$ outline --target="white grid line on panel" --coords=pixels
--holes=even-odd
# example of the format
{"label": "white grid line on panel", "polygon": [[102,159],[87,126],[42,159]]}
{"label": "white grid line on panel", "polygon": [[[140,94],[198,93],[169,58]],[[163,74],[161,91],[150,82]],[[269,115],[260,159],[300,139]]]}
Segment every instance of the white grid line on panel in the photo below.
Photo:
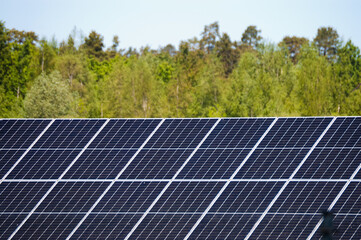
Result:
{"label": "white grid line on panel", "polygon": [[237,174],[239,171],[250,157],[258,146],[268,133],[277,121],[279,119],[277,118],[276,117],[268,128],[263,134],[257,142],[252,149],[247,155],[240,165],[232,175],[227,181],[225,184],[215,197],[207,208],[203,213],[201,216],[193,226],[184,239],[188,239],[209,211],[213,206],[218,199],[225,190],[230,183],[232,179],[234,179]]}
{"label": "white grid line on panel", "polygon": [[[346,189],[353,180],[358,173],[361,168],[361,164],[359,164],[359,165],[348,180],[347,181],[343,187],[340,191],[339,193],[335,198],[331,204],[328,209],[328,211],[331,211],[334,206],[342,195]],[[316,232],[319,228],[322,223],[323,220],[321,218],[319,221],[313,229],[309,236],[308,236],[307,240],[313,239],[312,238]]]}
{"label": "white grid line on panel", "polygon": [[19,230],[31,216],[45,199],[55,187],[57,184],[67,172],[74,164],[80,157],[82,154],[86,149],[94,140],[97,136],[103,129],[107,124],[109,121],[109,119],[108,118],[95,134],[84,147],[82,151],[80,152],[72,162],[66,169],[63,173],[53,184],[50,188],[40,200],[26,217],[18,226],[9,238],[9,240],[12,239]]}
{"label": "white grid line on panel", "polygon": [[334,117],[323,132],[316,141],[303,159],[297,167],[293,172],[289,178],[284,184],[280,190],[277,194],[273,199],[266,209],[257,221],[253,226],[252,228],[245,238],[245,240],[249,239],[255,230],[266,215],[277,200],[287,186],[302,166],[308,158],[314,149],[316,147],[323,137],[327,132],[334,122],[335,122],[336,118]]}
{"label": "white grid line on panel", "polygon": [[180,173],[186,165],[194,155],[203,143],[208,137],[218,124],[221,120],[221,118],[220,117],[212,127],[193,151],[188,157],[181,167],[178,170],[173,177],[159,194],[146,211],[138,221],[133,227],[126,237],[125,240],[129,239],[130,237],[136,229],[141,223],[148,214],[150,211],[159,200],[163,194],[164,194],[171,184],[176,178]]}
{"label": "white grid line on panel", "polygon": [[72,231],[68,236],[66,239],[70,239],[73,235],[86,219],[110,189],[114,184],[115,182],[121,175],[136,157],[143,148],[148,142],[151,138],[156,132],[158,130],[165,120],[166,119],[162,119],[162,120],[148,137],[140,147],[137,151],[123,168],[118,174],[115,179],[112,180],[112,181],[102,194],[88,211],[86,214]]}
{"label": "white grid line on panel", "polygon": [[0,181],[0,185],[2,183],[13,170],[20,162],[26,155],[31,149],[38,141],[48,129],[53,123],[54,123],[55,119],[52,119],[51,121],[46,127],[34,141],[21,156],[9,170],[3,177]]}

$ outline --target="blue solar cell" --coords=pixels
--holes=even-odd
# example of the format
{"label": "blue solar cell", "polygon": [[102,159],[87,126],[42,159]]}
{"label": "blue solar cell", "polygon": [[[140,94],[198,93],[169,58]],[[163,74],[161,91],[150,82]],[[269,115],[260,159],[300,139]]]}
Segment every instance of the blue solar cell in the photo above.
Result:
{"label": "blue solar cell", "polygon": [[360,149],[314,149],[313,151],[301,168],[295,176],[295,178],[304,178],[311,179],[309,178],[322,179],[349,179],[361,162],[361,153]]}
{"label": "blue solar cell", "polygon": [[104,197],[95,208],[93,212],[145,212],[155,199],[165,186],[167,182],[116,182],[110,189]]}
{"label": "blue solar cell", "polygon": [[285,182],[231,182],[220,196],[213,206],[209,211],[215,213],[215,212],[242,213],[252,213],[257,212],[262,213],[267,207],[280,190],[284,183]]}
{"label": "blue solar cell", "polygon": [[3,178],[5,175],[12,167],[25,151],[23,150],[0,150],[0,178]]}
{"label": "blue solar cell", "polygon": [[217,120],[215,119],[167,119],[161,126],[158,130],[148,142],[144,148],[194,148],[200,143],[203,138],[210,130]]}
{"label": "blue solar cell", "polygon": [[192,150],[142,150],[127,168],[124,172],[120,177],[122,179],[171,179],[179,169],[188,157],[191,154]]}
{"label": "blue solar cell", "polygon": [[361,183],[359,182],[351,182],[345,190],[333,208],[334,213],[347,213],[360,214],[361,212]]}
{"label": "blue solar cell", "polygon": [[72,161],[73,161],[80,151],[81,150],[30,150],[9,175],[7,179],[55,179],[59,177],[65,170]]}
{"label": "blue solar cell", "polygon": [[85,150],[78,160],[74,164],[65,175],[64,178],[67,179],[114,179],[132,157],[137,150]]}
{"label": "blue solar cell", "polygon": [[180,173],[177,178],[182,179],[219,179],[230,178],[235,171],[242,162],[248,153],[249,153],[250,149],[199,149],[193,156],[187,164]]}
{"label": "blue solar cell", "polygon": [[109,122],[94,140],[89,147],[92,148],[139,148],[143,143],[146,139],[161,121],[160,119],[113,119],[109,121]]}
{"label": "blue solar cell", "polygon": [[330,122],[331,122],[332,118],[280,118],[272,128],[260,144],[259,147],[311,147],[317,140],[322,133],[326,128]]}
{"label": "blue solar cell", "polygon": [[308,152],[308,149],[259,149],[254,151],[243,167],[239,171],[235,178],[238,179],[276,179],[289,178],[297,167],[301,162]]}
{"label": "blue solar cell", "polygon": [[16,235],[15,233],[14,239],[65,239],[75,227],[84,215],[80,215],[72,214],[69,215],[65,214],[33,214],[25,223],[22,227],[20,232],[19,230]]}
{"label": "blue solar cell", "polygon": [[344,185],[344,182],[290,182],[274,204],[270,211],[270,212],[275,213],[319,213],[324,210],[327,210]]}
{"label": "blue solar cell", "polygon": [[46,198],[44,200],[36,210],[36,212],[87,212],[104,191],[110,183],[108,182],[59,182]]}
{"label": "blue solar cell", "polygon": [[320,215],[301,215],[287,214],[289,215],[281,214],[267,214],[258,226],[254,232],[251,236],[251,239],[306,239],[312,231],[315,226],[320,219]]}
{"label": "blue solar cell", "polygon": [[46,127],[50,122],[50,120],[24,120],[19,119],[17,120],[1,120],[2,127],[0,130],[0,148],[25,148],[29,147],[40,134]]}
{"label": "blue solar cell", "polygon": [[361,117],[338,117],[318,145],[318,147],[361,147],[361,137],[360,139],[361,131]]}
{"label": "blue solar cell", "polygon": [[200,216],[195,214],[148,214],[139,226],[133,233],[131,238],[134,239],[183,239],[187,234]]}
{"label": "blue solar cell", "polygon": [[[336,215],[334,218],[334,223],[333,223],[336,230],[333,235],[333,239],[342,239],[355,240],[359,240],[361,235],[361,216],[347,215]],[[315,233],[315,237],[320,238],[321,232],[320,234],[320,230],[318,230],[316,235]]]}
{"label": "blue solar cell", "polygon": [[48,182],[4,182],[0,184],[0,213],[9,212],[7,213],[14,212],[30,212],[33,208],[47,191],[51,187],[52,183]]}
{"label": "blue solar cell", "polygon": [[90,214],[86,219],[80,227],[75,233],[71,239],[124,239],[142,215],[140,214]]}
{"label": "blue solar cell", "polygon": [[0,214],[0,239],[8,239],[15,230],[20,223],[25,219],[26,215],[24,214]]}
{"label": "blue solar cell", "polygon": [[243,118],[239,119],[222,119],[220,122],[201,146],[203,148],[252,148],[274,120],[273,118],[254,118],[252,119]]}
{"label": "blue solar cell", "polygon": [[208,206],[223,186],[225,182],[173,182],[154,206],[151,210],[151,212],[203,212]]}
{"label": "blue solar cell", "polygon": [[83,148],[95,134],[105,122],[105,120],[92,120],[76,119],[71,120],[56,120],[51,126],[44,134],[35,145],[34,148]]}
{"label": "blue solar cell", "polygon": [[231,239],[229,240],[238,239],[244,239],[247,235],[250,230],[260,216],[259,214],[207,214],[192,234],[191,233],[190,239],[203,239],[216,240]]}

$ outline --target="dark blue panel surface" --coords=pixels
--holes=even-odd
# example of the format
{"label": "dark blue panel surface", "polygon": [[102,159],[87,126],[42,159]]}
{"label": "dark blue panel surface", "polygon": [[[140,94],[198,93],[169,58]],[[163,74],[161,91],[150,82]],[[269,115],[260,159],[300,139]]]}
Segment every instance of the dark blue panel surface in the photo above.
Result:
{"label": "dark blue panel surface", "polygon": [[326,149],[314,149],[313,151],[306,161],[295,176],[295,178],[302,178],[329,179],[346,179],[350,178],[353,173],[361,163],[361,149]]}
{"label": "dark blue panel surface", "polygon": [[114,179],[119,173],[131,158],[137,150],[86,150],[69,170],[64,177],[66,179],[110,179],[108,178]]}
{"label": "dark blue panel surface", "polygon": [[190,237],[190,239],[197,239],[218,240],[222,240],[227,239],[231,240],[236,239],[244,239],[260,216],[261,215],[255,214],[207,214],[195,230]]}
{"label": "dark blue panel surface", "polygon": [[29,120],[20,119],[16,120],[1,120],[2,126],[0,130],[0,148],[28,148],[46,127],[50,122],[50,120]]}
{"label": "dark blue panel surface", "polygon": [[7,179],[57,179],[65,170],[68,166],[75,158],[79,154],[80,150],[30,150],[9,175]]}
{"label": "dark blue panel surface", "polygon": [[235,171],[242,162],[248,153],[249,153],[250,149],[199,149],[193,156],[184,168],[180,173],[177,178],[186,179],[215,179],[230,178]]}
{"label": "dark blue panel surface", "polygon": [[203,138],[209,131],[218,119],[167,119],[149,141],[144,148],[194,148],[200,143]]}
{"label": "dark blue panel surface", "polygon": [[360,214],[361,212],[361,183],[359,182],[351,182],[345,190],[335,205],[333,209],[334,213],[345,213]]}
{"label": "dark blue panel surface", "polygon": [[319,213],[329,207],[344,185],[344,182],[290,182],[275,203],[270,210],[270,212],[275,213]]}
{"label": "dark blue panel surface", "polygon": [[309,151],[308,149],[256,149],[238,173],[235,178],[238,179],[276,179],[289,178],[300,163]]}
{"label": "dark blue panel surface", "polygon": [[0,150],[0,178],[3,178],[4,176],[12,167],[25,151],[26,150]]}
{"label": "dark blue panel surface", "polygon": [[320,215],[291,215],[279,214],[275,215],[271,214],[267,214],[255,230],[250,239],[307,239],[307,238],[320,219]]}
{"label": "dark blue panel surface", "polygon": [[51,126],[44,134],[35,145],[34,148],[83,148],[95,134],[103,124],[104,124],[105,120],[87,120],[83,119],[63,120],[58,119]]}
{"label": "dark blue panel surface", "polygon": [[161,121],[160,119],[111,119],[102,131],[95,139],[89,147],[92,148],[139,148],[143,144],[146,139]]}
{"label": "dark blue panel surface", "polygon": [[75,233],[71,239],[124,239],[143,214],[126,214],[128,215],[120,214],[90,214],[79,228]]}
{"label": "dark blue panel surface", "polygon": [[110,183],[108,182],[59,182],[56,186],[45,199],[36,210],[36,212],[84,212],[88,211],[100,196],[105,190]]}
{"label": "dark blue panel surface", "polygon": [[70,215],[64,214],[33,214],[25,223],[19,231],[15,234],[14,239],[22,239],[26,240],[33,239],[66,239],[66,238],[76,226],[81,219],[85,215],[81,215],[71,214]]}
{"label": "dark blue panel surface", "polygon": [[0,214],[0,239],[8,239],[10,236],[15,230],[20,223],[25,219],[26,215],[27,214]]}
{"label": "dark blue panel surface", "polygon": [[183,239],[187,234],[200,216],[201,215],[185,214],[187,215],[177,214],[148,214],[132,235],[130,239],[171,239],[169,240],[178,239]]}
{"label": "dark blue panel surface", "polygon": [[234,119],[222,119],[203,144],[202,144],[201,148],[252,148],[271,124],[275,118],[253,118],[249,119],[245,118],[238,119]]}
{"label": "dark blue panel surface", "polygon": [[180,168],[185,161],[192,152],[192,150],[142,150],[127,168],[124,173],[119,177],[122,179],[171,179]]}
{"label": "dark blue panel surface", "polygon": [[311,147],[317,140],[322,133],[326,128],[330,122],[331,122],[332,118],[279,118],[276,123],[260,144],[259,147]]}
{"label": "dark blue panel surface", "polygon": [[4,182],[0,184],[0,212],[30,212],[51,186],[53,184],[50,182]]}
{"label": "dark blue panel surface", "polygon": [[151,212],[203,212],[209,205],[218,193],[223,186],[225,182],[173,182],[154,206],[151,210]]}
{"label": "dark blue panel surface", "polygon": [[267,207],[280,190],[284,183],[285,182],[231,182],[210,210],[210,212],[216,212],[247,213],[245,212],[251,213],[258,212],[262,213]]}
{"label": "dark blue panel surface", "polygon": [[168,183],[164,182],[116,182],[110,189],[104,197],[99,203],[93,211],[94,212],[145,212],[155,199],[165,186]]}
{"label": "dark blue panel surface", "polygon": [[361,117],[338,117],[318,145],[318,147],[361,147]]}
{"label": "dark blue panel surface", "polygon": [[[334,226],[336,229],[335,233],[333,235],[333,239],[340,239],[355,240],[359,240],[361,236],[361,216],[356,216],[350,215],[346,216],[342,215],[336,215],[334,219]],[[314,236],[319,238],[321,234],[320,235],[320,230],[318,230],[316,235]]]}

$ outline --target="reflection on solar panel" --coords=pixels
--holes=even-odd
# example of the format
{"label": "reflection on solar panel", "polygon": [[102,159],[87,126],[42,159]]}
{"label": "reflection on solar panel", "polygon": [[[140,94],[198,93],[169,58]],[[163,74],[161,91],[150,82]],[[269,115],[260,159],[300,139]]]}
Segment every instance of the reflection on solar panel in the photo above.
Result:
{"label": "reflection on solar panel", "polygon": [[361,126],[361,117],[310,117],[305,118],[141,119],[112,119],[0,120],[0,239],[238,239],[321,239],[322,211],[334,211],[335,239],[361,239]]}

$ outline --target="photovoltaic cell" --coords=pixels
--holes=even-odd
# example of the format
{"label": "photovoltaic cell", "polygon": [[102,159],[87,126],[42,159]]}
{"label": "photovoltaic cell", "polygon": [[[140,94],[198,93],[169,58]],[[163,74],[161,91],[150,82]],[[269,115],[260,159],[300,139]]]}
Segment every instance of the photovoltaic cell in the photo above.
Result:
{"label": "photovoltaic cell", "polygon": [[218,199],[210,210],[210,212],[246,213],[253,213],[257,212],[261,213],[265,210],[272,200],[283,186],[284,182],[231,182],[226,189]]}
{"label": "photovoltaic cell", "polygon": [[187,214],[148,214],[144,220],[135,231],[132,236],[132,239],[184,239],[184,238],[199,217],[199,215]]}
{"label": "photovoltaic cell", "polygon": [[285,179],[289,178],[297,167],[301,162],[308,152],[310,150],[306,149],[256,149],[238,173],[235,178],[238,179]]}
{"label": "photovoltaic cell", "polygon": [[337,202],[333,208],[333,210],[336,214],[339,213],[345,213],[360,214],[361,212],[361,183],[359,182],[351,182],[346,189]]}
{"label": "photovoltaic cell", "polygon": [[[336,215],[334,219],[334,226],[336,229],[335,233],[333,235],[333,239],[338,239],[359,240],[361,235],[361,217],[360,215],[356,216],[352,215]],[[314,236],[320,238],[320,234],[318,234]]]}
{"label": "photovoltaic cell", "polygon": [[159,200],[154,206],[151,210],[151,212],[203,212],[214,198],[223,186],[225,182],[173,182]]}
{"label": "photovoltaic cell", "polygon": [[167,119],[161,126],[158,130],[148,142],[144,148],[195,148],[216,122],[216,119]]}
{"label": "photovoltaic cell", "polygon": [[361,149],[315,149],[298,172],[294,178],[319,179],[346,179],[350,178],[353,173],[361,163]]}
{"label": "photovoltaic cell", "polygon": [[134,154],[135,154],[136,150],[85,150],[78,160],[74,164],[65,175],[63,179],[114,179],[127,163]]}
{"label": "photovoltaic cell", "polygon": [[147,209],[162,190],[165,186],[167,182],[116,182],[110,189],[104,197],[99,203],[96,207],[93,212],[114,212],[118,213],[121,212],[145,212]]}
{"label": "photovoltaic cell", "polygon": [[138,148],[142,145],[145,140],[162,120],[158,119],[111,119],[105,127],[93,141],[89,148],[111,148],[109,149],[118,148]]}
{"label": "photovoltaic cell", "polygon": [[57,179],[65,170],[68,166],[80,152],[80,150],[30,150],[8,176],[7,179]]}
{"label": "photovoltaic cell", "polygon": [[0,179],[4,177],[7,172],[8,172],[15,163],[21,156],[25,151],[23,150],[0,150]]}
{"label": "photovoltaic cell", "polygon": [[94,120],[76,119],[71,120],[56,120],[38,141],[33,148],[83,148],[100,128],[104,124],[105,120]]}
{"label": "photovoltaic cell", "polygon": [[66,239],[66,238],[83,216],[78,214],[33,214],[24,224],[21,229],[14,237],[16,239]]}
{"label": "photovoltaic cell", "polygon": [[241,163],[248,153],[249,153],[250,149],[199,149],[190,160],[180,173],[177,178],[180,179],[227,179],[231,177],[231,176]]}
{"label": "photovoltaic cell", "polygon": [[55,187],[40,205],[36,210],[36,212],[84,212],[88,211],[91,207],[104,191],[110,183],[108,182],[59,182]]}
{"label": "photovoltaic cell", "polygon": [[29,120],[20,119],[16,120],[1,120],[0,139],[0,149],[7,148],[26,148],[30,146],[33,142],[40,134],[46,127],[50,122],[50,120]]}
{"label": "photovoltaic cell", "polygon": [[31,210],[39,201],[51,186],[53,184],[49,182],[4,182],[0,184],[0,213],[27,212]]}
{"label": "photovoltaic cell", "polygon": [[238,239],[244,239],[255,223],[260,216],[259,214],[207,214],[192,234],[189,239],[205,239],[209,240]]}
{"label": "photovoltaic cell", "polygon": [[192,150],[143,150],[139,152],[139,153],[129,166],[120,177],[122,179],[171,179],[192,152]]}
{"label": "photovoltaic cell", "polygon": [[129,232],[136,223],[140,218],[142,214],[92,214],[87,217],[85,221],[75,233],[71,239],[124,239]]}
{"label": "photovoltaic cell", "polygon": [[306,239],[309,235],[321,217],[318,215],[306,215],[284,214],[267,214],[260,224],[256,229],[253,235],[252,234],[252,239]]}
{"label": "photovoltaic cell", "polygon": [[0,214],[0,239],[8,239],[10,236],[15,230],[18,225],[25,219],[26,215],[24,214]]}
{"label": "photovoltaic cell", "polygon": [[275,213],[320,213],[325,210],[327,210],[346,182],[290,182],[270,210],[270,212]]}
{"label": "photovoltaic cell", "polygon": [[273,118],[258,118],[250,119],[222,119],[202,145],[201,148],[252,148],[274,120]]}
{"label": "photovoltaic cell", "polygon": [[272,128],[260,144],[259,146],[260,148],[265,147],[271,148],[282,147],[311,147],[316,141],[329,124],[333,118],[280,118]]}

